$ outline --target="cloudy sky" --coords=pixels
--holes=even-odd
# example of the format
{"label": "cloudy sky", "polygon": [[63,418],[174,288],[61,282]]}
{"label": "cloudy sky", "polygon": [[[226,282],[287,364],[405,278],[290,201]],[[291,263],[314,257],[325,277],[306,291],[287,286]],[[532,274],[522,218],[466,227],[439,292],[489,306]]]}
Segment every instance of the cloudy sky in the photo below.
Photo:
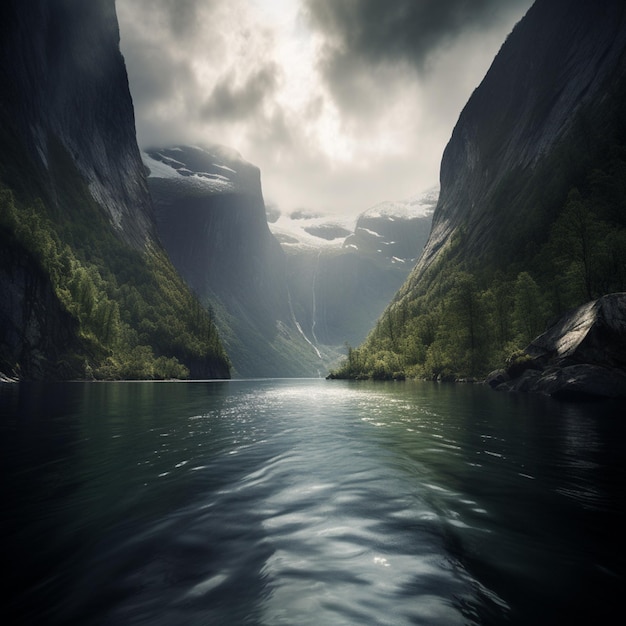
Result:
{"label": "cloudy sky", "polygon": [[139,144],[144,147],[182,143],[205,144],[218,143],[237,149],[245,158],[261,168],[265,200],[285,212],[300,208],[331,214],[354,215],[383,200],[402,200],[438,183],[440,158],[461,110],[510,31],[529,8],[533,0],[116,0],[121,36],[135,108]]}

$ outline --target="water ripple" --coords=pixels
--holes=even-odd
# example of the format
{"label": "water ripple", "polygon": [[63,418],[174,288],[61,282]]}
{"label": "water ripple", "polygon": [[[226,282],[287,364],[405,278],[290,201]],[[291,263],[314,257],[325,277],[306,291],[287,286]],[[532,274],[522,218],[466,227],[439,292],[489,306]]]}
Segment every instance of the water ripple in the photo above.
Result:
{"label": "water ripple", "polygon": [[[623,426],[617,421],[594,421],[581,409],[559,410],[556,404],[515,400],[468,386],[342,383],[321,381],[236,381],[226,384],[77,386],[70,408],[55,422],[42,407],[43,419],[27,434],[17,432],[18,418],[6,423],[0,458],[5,468],[4,552],[15,571],[11,608],[21,611],[24,623],[100,625],[301,624],[538,624],[576,616],[588,596],[609,605],[626,581],[615,547],[624,522]],[[585,596],[571,592],[583,585],[590,591]]]}

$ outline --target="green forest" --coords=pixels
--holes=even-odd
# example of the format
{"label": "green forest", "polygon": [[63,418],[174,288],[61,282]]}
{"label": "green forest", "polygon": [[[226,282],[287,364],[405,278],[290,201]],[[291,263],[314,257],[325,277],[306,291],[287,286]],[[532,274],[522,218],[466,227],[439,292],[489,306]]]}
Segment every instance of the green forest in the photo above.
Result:
{"label": "green forest", "polygon": [[[604,145],[601,155],[580,149],[576,168],[571,169],[571,162],[576,159],[576,152],[569,143],[553,159],[548,168],[557,181],[566,180],[565,168],[579,176],[577,186],[570,186],[560,203],[553,199],[559,195],[547,186],[541,189],[544,210],[538,220],[527,219],[526,223],[510,230],[509,237],[516,237],[517,250],[511,252],[513,243],[500,242],[489,261],[476,262],[463,256],[464,233],[462,229],[455,234],[445,250],[420,278],[417,284],[407,283],[381,317],[364,344],[358,348],[347,347],[347,359],[330,374],[330,378],[360,378],[383,379],[423,378],[443,380],[482,379],[491,371],[525,358],[523,348],[563,312],[607,293],[626,291],[626,149],[623,144]],[[567,161],[561,158],[565,150],[570,152]]]}
{"label": "green forest", "polygon": [[[20,199],[7,187],[0,188],[0,246],[35,264],[48,279],[61,306],[74,319],[80,347],[67,355],[65,363],[59,363],[59,374],[66,377],[104,379],[157,379],[205,377],[210,373],[228,372],[230,365],[217,333],[211,310],[204,307],[177,274],[164,251],[155,244],[148,244],[145,250],[135,249],[122,242],[115,233],[103,209],[93,200],[82,179],[69,159],[58,148],[56,165],[60,170],[56,179],[66,186],[59,194],[64,200],[61,206],[22,194]],[[0,354],[3,368],[20,376],[20,364],[11,361],[12,355]]]}

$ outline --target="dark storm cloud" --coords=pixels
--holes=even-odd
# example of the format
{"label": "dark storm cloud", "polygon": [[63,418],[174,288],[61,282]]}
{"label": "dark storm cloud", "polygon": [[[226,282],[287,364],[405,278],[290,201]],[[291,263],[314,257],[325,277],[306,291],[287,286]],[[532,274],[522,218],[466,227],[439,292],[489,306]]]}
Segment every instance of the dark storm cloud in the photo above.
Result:
{"label": "dark storm cloud", "polygon": [[[161,98],[167,98],[178,89],[193,85],[194,77],[187,61],[179,59],[172,55],[163,54],[163,47],[156,42],[144,39],[138,34],[136,38],[126,37],[124,41],[124,54],[127,66],[132,72],[133,99],[136,108],[142,109],[159,103]],[[160,60],[155,64],[155,59]]]}
{"label": "dark storm cloud", "polygon": [[217,84],[202,111],[202,116],[214,120],[228,120],[247,119],[260,110],[267,99],[271,97],[277,87],[279,75],[279,68],[274,63],[263,67],[247,78],[243,85],[234,85],[230,76],[222,78]]}
{"label": "dark storm cloud", "polygon": [[422,69],[431,53],[467,30],[489,28],[500,18],[503,12],[528,5],[528,0],[384,0],[341,0],[305,0],[312,24],[329,37],[328,52],[337,57],[360,59],[368,63],[404,62]]}
{"label": "dark storm cloud", "polygon": [[[187,36],[195,31],[199,24],[198,19],[200,4],[200,0],[178,0],[176,3],[160,1],[164,6],[165,14],[168,18],[171,29],[174,34],[178,36]],[[205,1],[201,3],[207,8],[213,3]]]}
{"label": "dark storm cloud", "polygon": [[212,10],[217,0],[133,0],[134,7],[145,15],[158,15],[163,25],[175,36],[183,36],[188,37],[198,28],[199,22],[198,18],[201,11]]}
{"label": "dark storm cloud", "polygon": [[405,198],[436,183],[440,156],[460,111],[512,27],[533,2],[527,0],[116,0],[122,48],[128,71],[140,145],[175,145],[181,143],[220,143],[235,148],[262,170],[265,197],[285,209],[312,205],[318,210],[352,215],[382,200]]}
{"label": "dark storm cloud", "polygon": [[306,14],[312,26],[321,33],[325,41],[320,60],[321,73],[338,102],[349,109],[371,114],[376,105],[370,98],[382,72],[391,74],[396,70],[413,70],[419,74],[425,74],[434,54],[453,43],[464,34],[485,31],[497,24],[512,11],[520,12],[528,7],[530,0],[341,0],[305,0]]}
{"label": "dark storm cloud", "polygon": [[152,108],[178,91],[189,91],[195,87],[194,75],[187,57],[173,53],[177,40],[190,41],[196,24],[202,0],[181,0],[175,3],[168,0],[117,0],[117,10],[121,25],[121,44],[128,71],[132,78],[132,93],[135,106],[141,111],[145,108]]}

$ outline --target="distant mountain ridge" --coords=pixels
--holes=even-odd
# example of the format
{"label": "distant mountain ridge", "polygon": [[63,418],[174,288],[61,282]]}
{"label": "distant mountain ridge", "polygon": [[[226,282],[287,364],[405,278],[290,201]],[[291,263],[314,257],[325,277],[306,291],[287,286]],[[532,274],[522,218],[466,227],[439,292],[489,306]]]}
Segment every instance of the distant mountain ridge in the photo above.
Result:
{"label": "distant mountain ridge", "polygon": [[289,258],[288,277],[293,305],[300,323],[322,344],[333,346],[343,352],[345,344],[356,345],[364,339],[390,300],[406,279],[427,240],[439,187],[434,187],[407,200],[380,203],[362,212],[351,227],[352,232],[346,236],[347,224],[340,230],[339,225],[335,226],[337,237],[329,241],[320,241],[320,237],[312,237],[305,224],[311,223],[321,228],[327,223],[330,229],[334,225],[325,217],[298,212],[292,222],[298,222],[298,231],[285,220],[278,220],[281,245]]}
{"label": "distant mountain ridge", "polygon": [[[388,203],[362,213],[353,232],[336,220],[301,209],[283,215],[264,205],[259,168],[245,161],[236,151],[219,146],[182,146],[145,149],[143,159],[149,171],[148,181],[155,207],[160,235],[176,267],[202,299],[211,304],[238,376],[318,376],[335,360],[344,343],[362,341],[369,328],[406,277],[426,240],[438,189],[404,202]],[[373,238],[378,247],[370,245]]]}
{"label": "distant mountain ridge", "polygon": [[394,263],[404,263],[412,267],[426,244],[430,230],[434,211],[439,194],[439,187],[435,186],[405,201],[388,201],[377,204],[359,215],[353,234],[347,237],[343,244],[344,248],[353,248],[360,251],[380,254],[389,259]]}
{"label": "distant mountain ridge", "polygon": [[160,236],[176,268],[204,302],[212,306],[236,373],[240,376],[315,376],[323,370],[321,356],[299,326],[292,311],[286,276],[286,261],[281,247],[268,228],[259,169],[231,150],[216,146],[183,146],[147,149],[144,154],[144,162],[149,171],[148,182],[154,203]]}

